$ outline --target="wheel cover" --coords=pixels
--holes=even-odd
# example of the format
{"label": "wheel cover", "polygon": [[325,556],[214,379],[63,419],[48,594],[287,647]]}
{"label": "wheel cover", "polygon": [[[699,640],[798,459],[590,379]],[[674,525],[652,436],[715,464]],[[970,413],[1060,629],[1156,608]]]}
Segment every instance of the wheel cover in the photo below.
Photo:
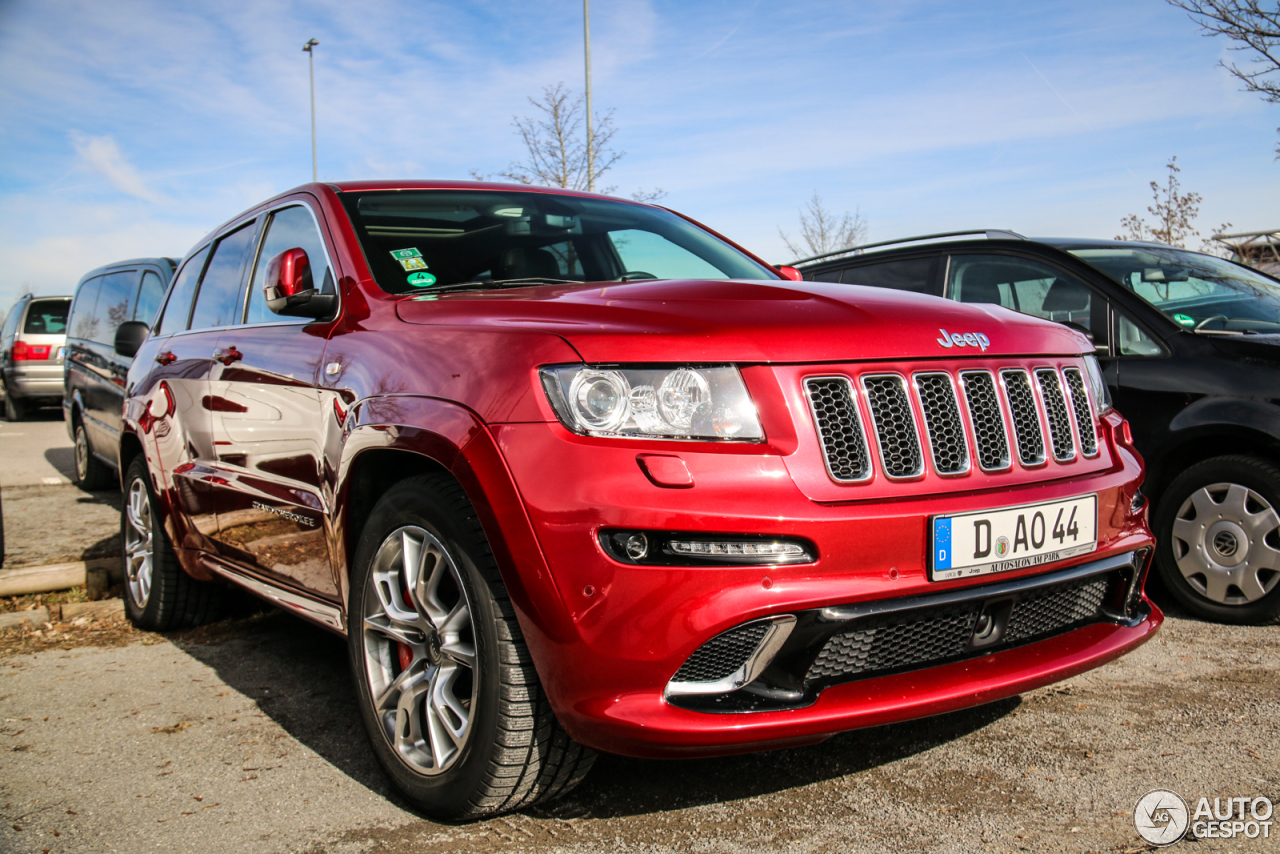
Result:
{"label": "wheel cover", "polygon": [[74,447],[77,478],[81,481],[87,479],[89,458],[89,451],[86,432],[83,425],[78,425],[75,430],[75,437]]}
{"label": "wheel cover", "polygon": [[1232,606],[1246,605],[1259,600],[1275,588],[1280,578],[1280,515],[1262,495],[1240,484],[1215,483],[1196,490],[1184,501],[1175,518],[1172,530],[1172,547],[1177,566],[1184,579],[1196,592],[1215,603]]}
{"label": "wheel cover", "polygon": [[145,482],[140,478],[134,478],[129,485],[125,506],[125,540],[126,582],[131,598],[140,607],[145,607],[148,601],[153,577],[154,550],[151,505]]}
{"label": "wheel cover", "polygon": [[472,732],[478,686],[472,612],[458,567],[444,544],[423,528],[408,525],[393,532],[383,541],[374,557],[365,592],[362,618],[365,672],[375,715],[389,744],[406,764],[419,773],[435,776],[455,764]]}

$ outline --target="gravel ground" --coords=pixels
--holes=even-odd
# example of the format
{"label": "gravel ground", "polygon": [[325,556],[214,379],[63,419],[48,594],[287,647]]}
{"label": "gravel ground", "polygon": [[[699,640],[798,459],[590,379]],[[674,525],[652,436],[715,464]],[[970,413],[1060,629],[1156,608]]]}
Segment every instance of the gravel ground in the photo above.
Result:
{"label": "gravel ground", "polygon": [[74,485],[7,486],[2,493],[5,531],[5,569],[78,561],[114,556],[120,553],[119,533],[121,494],[118,490],[87,492]]}
{"label": "gravel ground", "polygon": [[[842,735],[815,747],[709,760],[656,762],[603,756],[582,787],[549,807],[463,826],[439,825],[417,815],[392,793],[370,755],[355,709],[343,641],[274,611],[167,638],[123,629],[98,648],[84,630],[63,626],[39,635],[0,635],[0,849],[17,852],[81,851],[440,852],[769,851],[1118,852],[1146,851],[1130,819],[1136,799],[1152,788],[1170,788],[1187,798],[1265,795],[1280,802],[1280,635],[1277,628],[1226,627],[1172,616],[1154,640],[1122,660],[1067,682],[967,712]],[[1280,839],[1182,842],[1197,851],[1279,851]]]}

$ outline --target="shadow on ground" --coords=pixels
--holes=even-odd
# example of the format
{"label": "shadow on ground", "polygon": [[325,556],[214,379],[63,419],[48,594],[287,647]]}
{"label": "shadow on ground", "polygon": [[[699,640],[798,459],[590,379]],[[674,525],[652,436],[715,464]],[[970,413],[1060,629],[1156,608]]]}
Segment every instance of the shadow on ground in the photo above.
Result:
{"label": "shadow on ground", "polygon": [[[584,784],[565,799],[531,811],[534,816],[606,818],[646,814],[759,796],[853,774],[908,757],[979,730],[1015,710],[1021,702],[1016,697],[966,711],[840,735],[813,746],[737,756],[697,760],[641,760],[602,754]],[[246,619],[234,620],[173,636],[180,649],[214,669],[223,681],[244,695],[257,700],[261,710],[297,740],[323,756],[345,775],[412,811],[392,790],[373,758],[357,711],[345,641],[291,616],[274,611]]]}

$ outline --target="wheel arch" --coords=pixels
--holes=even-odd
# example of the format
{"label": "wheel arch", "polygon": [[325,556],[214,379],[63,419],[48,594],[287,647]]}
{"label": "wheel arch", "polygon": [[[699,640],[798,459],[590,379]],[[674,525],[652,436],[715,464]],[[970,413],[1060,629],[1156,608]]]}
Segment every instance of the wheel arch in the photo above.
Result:
{"label": "wheel arch", "polygon": [[1156,500],[1176,477],[1191,466],[1217,456],[1252,455],[1280,462],[1280,436],[1254,424],[1233,420],[1229,422],[1216,421],[1179,425],[1176,417],[1171,426],[1180,428],[1172,432],[1171,439],[1157,456],[1147,457],[1148,479],[1144,490]]}

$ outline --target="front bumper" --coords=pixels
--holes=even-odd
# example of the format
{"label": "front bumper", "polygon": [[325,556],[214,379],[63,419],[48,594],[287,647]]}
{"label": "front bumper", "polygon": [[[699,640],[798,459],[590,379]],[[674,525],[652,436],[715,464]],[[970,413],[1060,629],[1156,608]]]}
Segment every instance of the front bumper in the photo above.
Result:
{"label": "front bumper", "polygon": [[[674,675],[708,640],[751,620],[852,608],[1029,579],[1110,558],[1122,564],[1153,544],[1141,512],[1132,512],[1133,495],[1142,479],[1140,460],[1128,448],[1112,442],[1113,467],[1072,477],[995,489],[827,504],[813,502],[796,487],[783,456],[744,446],[725,451],[578,437],[554,423],[496,425],[492,431],[520,498],[541,554],[513,556],[522,578],[543,577],[554,587],[567,617],[549,634],[529,622],[524,627],[543,684],[562,724],[576,740],[598,749],[647,757],[713,755],[816,741],[841,731],[931,715],[979,704],[1061,680],[1111,660],[1149,639],[1163,618],[1142,594],[1138,576],[1133,612],[1119,619],[1099,621],[960,660],[838,684],[791,684],[794,694],[776,706],[754,704],[747,714],[717,714],[715,708],[690,708],[667,690]],[[971,579],[932,583],[927,577],[928,516],[1061,499],[1090,492],[1098,494],[1098,545],[1095,552],[1057,564]],[[818,557],[811,563],[768,566],[641,566],[615,560],[600,545],[599,532],[612,529],[705,532],[797,538],[817,545]],[[692,488],[661,488],[646,476],[637,455],[674,452],[689,466]]]}

